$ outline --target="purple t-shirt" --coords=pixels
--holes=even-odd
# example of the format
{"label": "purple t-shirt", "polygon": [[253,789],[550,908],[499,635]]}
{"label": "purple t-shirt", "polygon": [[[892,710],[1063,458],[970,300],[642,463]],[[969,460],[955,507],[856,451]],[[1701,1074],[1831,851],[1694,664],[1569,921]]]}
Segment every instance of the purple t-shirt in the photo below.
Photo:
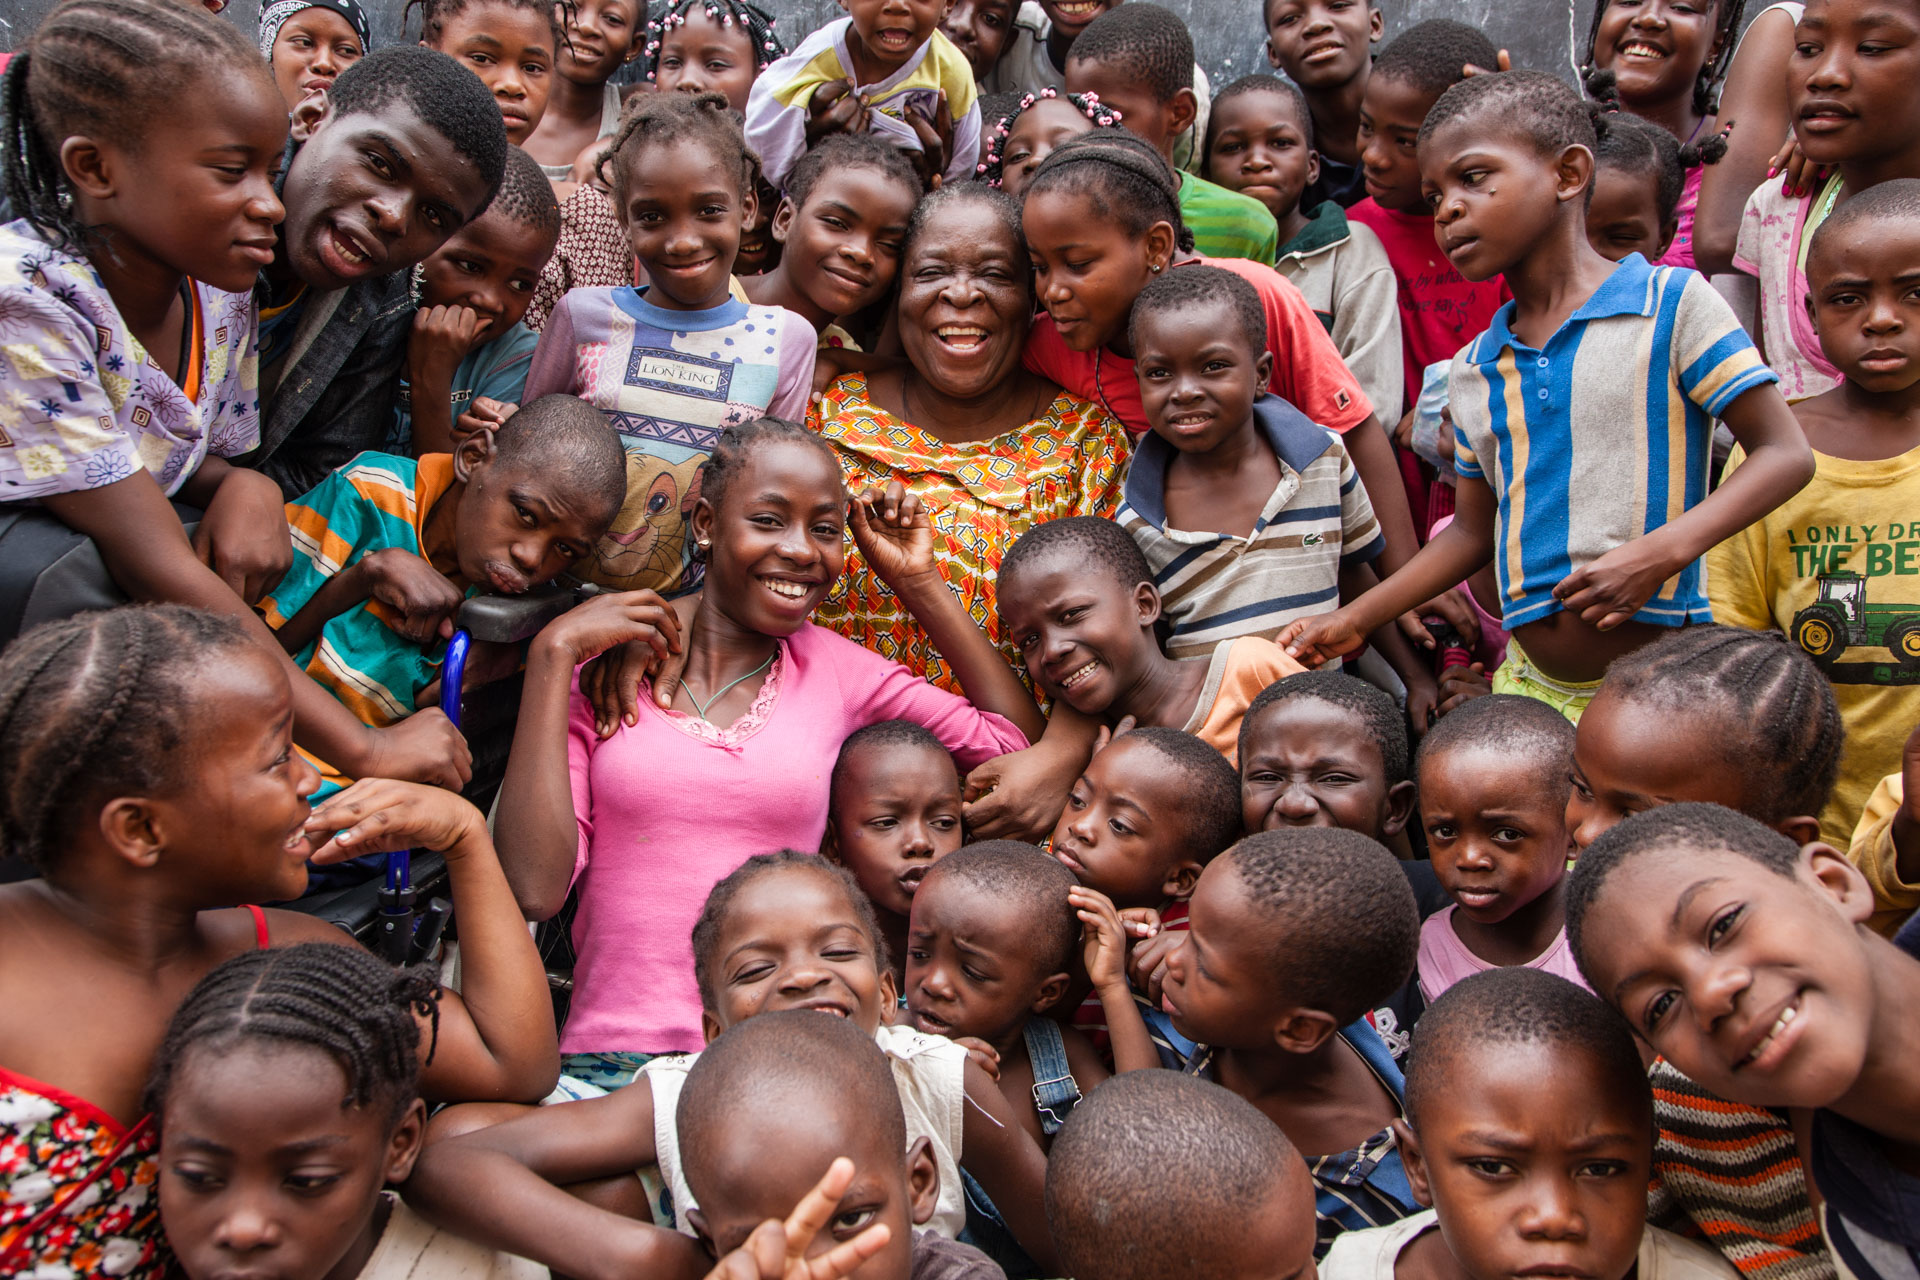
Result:
{"label": "purple t-shirt", "polygon": [[653,589],[667,596],[698,586],[688,530],[694,478],[725,427],[769,415],[803,422],[808,408],[818,336],[803,318],[783,308],[753,305],[731,297],[719,307],[693,312],[664,309],[647,300],[648,289],[622,287],[573,290],[562,299],[546,322],[526,376],[523,404],[553,392],[576,394],[605,413],[622,438],[627,454],[627,499],[610,529],[578,572],[593,582],[615,590]]}

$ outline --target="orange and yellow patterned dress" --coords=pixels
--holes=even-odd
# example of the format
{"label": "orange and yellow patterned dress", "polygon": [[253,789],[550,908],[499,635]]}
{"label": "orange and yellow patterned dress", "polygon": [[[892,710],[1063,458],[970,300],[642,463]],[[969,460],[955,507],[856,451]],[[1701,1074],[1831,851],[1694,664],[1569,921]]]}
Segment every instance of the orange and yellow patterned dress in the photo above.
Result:
{"label": "orange and yellow patterned dress", "polygon": [[[988,440],[951,445],[869,402],[865,376],[850,373],[833,383],[809,416],[809,425],[833,447],[852,493],[898,480],[928,508],[935,535],[935,557],[945,582],[976,622],[1024,678],[1021,657],[1003,637],[995,602],[995,582],[1002,555],[1030,526],[1078,514],[1111,518],[1119,502],[1131,447],[1125,428],[1100,406],[1061,391],[1037,420]],[[813,620],[914,671],[941,688],[961,692],[952,671],[906,608],[869,568],[848,534],[844,572]]]}

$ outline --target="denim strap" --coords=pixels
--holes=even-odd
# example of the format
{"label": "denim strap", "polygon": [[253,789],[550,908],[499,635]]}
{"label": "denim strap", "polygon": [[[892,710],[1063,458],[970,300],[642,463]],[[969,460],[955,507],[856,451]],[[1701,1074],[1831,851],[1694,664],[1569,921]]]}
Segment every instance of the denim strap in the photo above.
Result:
{"label": "denim strap", "polygon": [[1030,1017],[1023,1031],[1035,1082],[1032,1091],[1044,1134],[1051,1136],[1059,1131],[1067,1117],[1083,1096],[1070,1070],[1060,1026],[1048,1017]]}

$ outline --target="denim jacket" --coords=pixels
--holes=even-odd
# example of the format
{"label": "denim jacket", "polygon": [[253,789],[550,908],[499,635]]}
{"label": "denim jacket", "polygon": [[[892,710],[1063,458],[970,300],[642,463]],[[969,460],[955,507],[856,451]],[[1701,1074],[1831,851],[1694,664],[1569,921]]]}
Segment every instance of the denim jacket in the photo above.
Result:
{"label": "denim jacket", "polygon": [[359,453],[382,448],[393,418],[414,310],[408,272],[401,271],[313,297],[298,322],[285,358],[262,368],[261,445],[235,462],[258,469],[278,482],[289,501],[300,496]]}

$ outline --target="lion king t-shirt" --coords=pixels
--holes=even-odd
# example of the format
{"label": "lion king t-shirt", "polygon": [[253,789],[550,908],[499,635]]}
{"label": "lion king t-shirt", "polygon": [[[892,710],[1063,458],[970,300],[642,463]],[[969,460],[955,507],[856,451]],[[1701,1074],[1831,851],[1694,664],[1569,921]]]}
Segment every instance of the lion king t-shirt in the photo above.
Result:
{"label": "lion king t-shirt", "polygon": [[[1835,693],[1845,732],[1840,768],[1829,804],[1819,816],[1822,839],[1845,850],[1866,803],[1881,778],[1901,771],[1903,744],[1920,715],[1920,448],[1885,459],[1856,461],[1815,452],[1816,473],[1808,485],[1758,521],[1706,553],[1708,596],[1715,622],[1782,633],[1823,667]],[[1737,447],[1727,463],[1729,475],[1745,458]]]}
{"label": "lion king t-shirt", "polygon": [[652,589],[668,596],[691,591],[700,583],[687,532],[696,475],[725,427],[769,415],[799,422],[807,413],[817,341],[812,325],[789,310],[732,299],[703,311],[669,310],[647,300],[648,288],[621,287],[572,290],[560,300],[546,323],[526,378],[523,404],[552,393],[571,393],[600,409],[619,433],[627,453],[627,494],[622,509],[580,575],[614,590]]}

